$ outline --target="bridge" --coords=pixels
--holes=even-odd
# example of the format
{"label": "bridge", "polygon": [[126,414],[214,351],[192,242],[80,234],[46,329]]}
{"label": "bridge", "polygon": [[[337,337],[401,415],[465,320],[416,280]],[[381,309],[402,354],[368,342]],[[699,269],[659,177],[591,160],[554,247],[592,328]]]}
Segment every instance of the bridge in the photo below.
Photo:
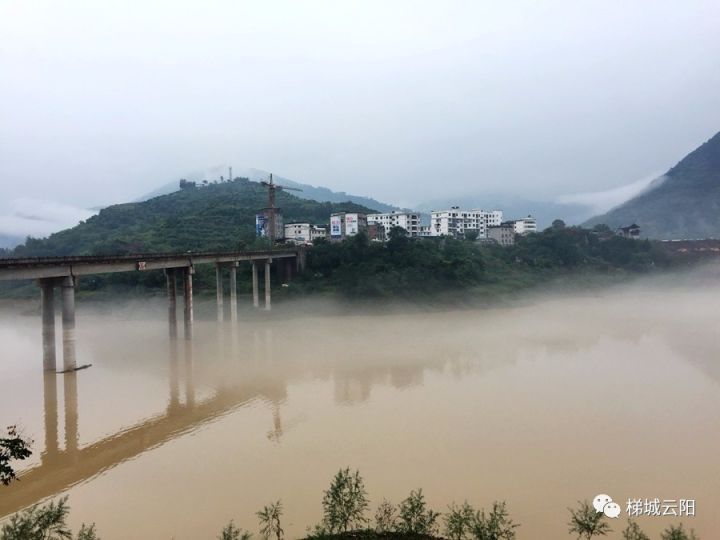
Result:
{"label": "bridge", "polygon": [[123,255],[23,258],[0,259],[0,280],[37,280],[41,293],[42,332],[43,346],[43,367],[45,371],[57,371],[55,335],[55,289],[60,287],[62,306],[62,329],[63,373],[69,373],[78,369],[75,352],[75,288],[79,277],[96,274],[124,272],[140,272],[164,269],[167,289],[169,333],[171,338],[177,338],[177,311],[178,279],[182,287],[184,328],[184,339],[192,340],[193,314],[193,292],[192,277],[198,264],[214,264],[216,269],[216,294],[218,321],[224,320],[224,302],[223,275],[225,268],[229,270],[230,296],[230,315],[233,322],[237,321],[237,268],[242,261],[249,261],[252,266],[253,307],[259,308],[259,266],[264,265],[264,310],[271,310],[271,264],[276,261],[280,264],[284,275],[289,278],[295,270],[303,270],[305,263],[305,247],[288,248],[251,251],[166,253]]}

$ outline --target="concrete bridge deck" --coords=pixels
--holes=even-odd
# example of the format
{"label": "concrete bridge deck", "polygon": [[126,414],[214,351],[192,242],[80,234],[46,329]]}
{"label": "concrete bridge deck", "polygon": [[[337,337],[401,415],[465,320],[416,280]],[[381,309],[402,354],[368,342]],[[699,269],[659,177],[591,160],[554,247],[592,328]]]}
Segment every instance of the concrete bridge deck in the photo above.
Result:
{"label": "concrete bridge deck", "polygon": [[138,271],[190,267],[195,265],[213,263],[218,264],[245,261],[258,261],[272,259],[297,258],[299,251],[296,247],[292,249],[281,249],[246,251],[218,252],[151,253],[145,254],[53,257],[15,258],[0,258],[0,280],[40,279],[58,277],[90,275],[94,274]]}

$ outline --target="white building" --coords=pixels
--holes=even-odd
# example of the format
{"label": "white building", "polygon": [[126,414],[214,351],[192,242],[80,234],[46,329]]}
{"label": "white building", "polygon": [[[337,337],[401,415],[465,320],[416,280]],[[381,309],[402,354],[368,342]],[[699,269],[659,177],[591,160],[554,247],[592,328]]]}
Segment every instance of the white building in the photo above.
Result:
{"label": "white building", "polygon": [[470,210],[462,210],[458,207],[453,207],[449,210],[435,211],[431,212],[431,219],[430,232],[431,236],[449,236],[459,238],[463,238],[468,232],[477,232],[478,238],[487,238],[487,226],[499,226],[502,222],[502,211],[496,210],[490,212],[478,209]]}
{"label": "white building", "polygon": [[313,243],[318,238],[323,238],[327,236],[327,229],[324,227],[320,227],[307,223],[289,223],[284,226],[285,239],[296,244],[302,244]]}
{"label": "white building", "polygon": [[330,221],[330,240],[341,240],[347,237],[356,235],[367,230],[367,218],[365,214],[359,213],[350,213],[340,212],[331,214]]}
{"label": "white building", "polygon": [[420,214],[416,213],[394,211],[389,213],[373,214],[367,214],[367,224],[375,224],[383,226],[386,236],[393,227],[400,227],[406,230],[409,237],[415,237],[420,236]]}
{"label": "white building", "polygon": [[529,215],[525,218],[511,220],[504,223],[508,224],[513,226],[515,233],[523,235],[537,232],[537,224],[536,219]]}

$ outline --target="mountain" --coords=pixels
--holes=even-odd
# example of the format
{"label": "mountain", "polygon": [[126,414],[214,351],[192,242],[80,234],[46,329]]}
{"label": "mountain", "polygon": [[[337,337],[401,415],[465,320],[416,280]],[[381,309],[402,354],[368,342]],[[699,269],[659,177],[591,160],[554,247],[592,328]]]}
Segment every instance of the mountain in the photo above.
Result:
{"label": "mountain", "polygon": [[[324,187],[318,187],[288,179],[274,174],[274,181],[279,184],[301,189],[301,192],[292,192],[299,198],[323,202],[332,202],[341,203],[350,202],[374,209],[380,212],[388,212],[399,208],[376,200],[372,198],[340,192],[336,192]],[[203,171],[198,171],[185,176],[186,179],[200,183],[204,180],[213,181],[228,173],[228,168],[224,166],[216,166]],[[233,177],[245,178],[257,182],[269,179],[270,172],[252,168],[241,169],[233,168]],[[179,184],[177,180],[166,184],[142,196],[138,201],[143,201],[161,195],[172,193],[179,190]]]}
{"label": "mountain", "polygon": [[13,248],[18,245],[24,243],[24,238],[17,236],[8,235],[4,234],[0,234],[0,249],[4,248],[8,249],[9,248]]}
{"label": "mountain", "polygon": [[720,133],[718,133],[684,158],[664,175],[655,180],[649,187],[637,196],[604,214],[594,217],[586,222],[586,225],[606,224],[613,228],[638,223],[643,237],[662,239],[679,239],[720,238]]}
{"label": "mountain", "polygon": [[[255,213],[267,205],[267,190],[259,184],[243,178],[233,181],[186,188],[141,202],[112,205],[74,227],[54,234],[45,239],[32,239],[15,249],[14,256],[48,256],[127,253],[218,250],[228,250],[251,244],[255,239]],[[281,190],[277,195],[277,206],[282,208],[285,221],[308,221],[314,223],[327,223],[331,213],[341,211],[373,212],[375,209],[348,202],[340,203],[320,202],[302,199]]]}

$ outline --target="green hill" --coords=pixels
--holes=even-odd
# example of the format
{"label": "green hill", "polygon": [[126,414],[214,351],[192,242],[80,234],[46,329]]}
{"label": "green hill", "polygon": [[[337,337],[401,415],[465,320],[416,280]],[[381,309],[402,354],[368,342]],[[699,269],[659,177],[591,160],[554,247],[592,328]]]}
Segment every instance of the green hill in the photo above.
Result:
{"label": "green hill", "polygon": [[[141,202],[114,205],[103,209],[96,215],[74,227],[54,234],[45,239],[30,239],[10,253],[10,256],[51,256],[211,250],[231,250],[251,245],[255,240],[255,213],[267,205],[267,190],[259,184],[245,179],[238,178],[232,181],[195,187],[191,186],[176,192]],[[328,222],[331,213],[341,211],[371,212],[375,210],[352,203],[323,203],[299,198],[284,192],[278,192],[277,205],[282,208],[285,222],[306,221],[319,224]]]}
{"label": "green hill", "polygon": [[648,190],[605,214],[592,218],[585,225],[607,224],[612,227],[627,226],[634,222],[640,225],[643,237],[662,239],[681,239],[720,238],[720,132],[689,154],[663,176],[654,182]]}

